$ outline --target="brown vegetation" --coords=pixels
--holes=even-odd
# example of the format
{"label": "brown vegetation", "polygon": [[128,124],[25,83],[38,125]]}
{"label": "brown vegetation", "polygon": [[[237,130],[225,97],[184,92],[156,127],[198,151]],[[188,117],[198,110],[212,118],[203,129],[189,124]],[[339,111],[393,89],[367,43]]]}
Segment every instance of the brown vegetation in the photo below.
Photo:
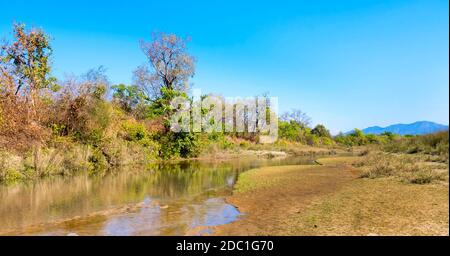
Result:
{"label": "brown vegetation", "polygon": [[320,166],[290,166],[268,167],[251,170],[241,175],[232,196],[228,197],[227,201],[239,208],[244,214],[240,220],[226,225],[217,227],[215,235],[448,235],[448,194],[448,183],[436,183],[421,185],[400,182],[394,178],[388,177],[376,179],[360,179],[361,170],[352,166],[362,161],[361,157],[337,157],[319,159]]}

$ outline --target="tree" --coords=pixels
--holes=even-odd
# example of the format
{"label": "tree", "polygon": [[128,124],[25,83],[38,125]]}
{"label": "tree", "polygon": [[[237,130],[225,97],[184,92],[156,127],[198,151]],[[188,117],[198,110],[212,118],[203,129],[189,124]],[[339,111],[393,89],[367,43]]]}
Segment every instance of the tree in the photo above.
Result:
{"label": "tree", "polygon": [[96,69],[91,69],[79,79],[74,78],[65,82],[63,88],[60,92],[53,107],[54,114],[52,115],[54,119],[50,125],[57,130],[60,135],[72,135],[81,141],[85,143],[95,144],[101,140],[105,133],[106,129],[109,125],[111,121],[111,111],[110,106],[106,100],[106,96],[109,85],[103,66]]}
{"label": "tree", "polygon": [[36,29],[27,30],[23,24],[14,24],[13,29],[14,42],[0,45],[0,147],[4,146],[18,150],[27,150],[45,141],[49,134],[46,121],[49,117],[49,102],[51,102],[47,89],[55,90],[58,89],[55,78],[51,76],[50,58],[52,51],[49,36],[45,34],[42,30]]}
{"label": "tree", "polygon": [[186,44],[190,40],[181,38],[173,34],[157,33],[153,33],[151,42],[141,41],[141,47],[149,61],[149,65],[140,66],[134,73],[134,78],[136,85],[138,85],[146,95],[148,100],[153,101],[162,97],[171,91],[187,92],[188,86],[188,79],[194,75],[194,57],[188,54]]}
{"label": "tree", "polygon": [[367,143],[367,139],[363,132],[364,131],[358,130],[360,129],[355,128],[353,132],[349,134],[349,136],[353,143],[353,145],[365,145]]}
{"label": "tree", "polygon": [[24,24],[15,24],[13,29],[15,41],[11,44],[6,44],[1,47],[0,64],[0,69],[3,74],[8,74],[10,78],[15,82],[15,90],[14,94],[17,95],[22,92],[29,102],[34,106],[37,99],[39,90],[46,88],[55,90],[57,88],[56,79],[50,75],[51,69],[49,60],[52,53],[49,36],[39,29],[26,30]]}
{"label": "tree", "polygon": [[285,112],[281,117],[281,120],[284,121],[288,122],[292,121],[297,123],[298,124],[302,127],[305,128],[309,126],[311,122],[311,118],[305,113],[298,109],[293,109],[289,112]]}
{"label": "tree", "polygon": [[330,134],[329,130],[327,130],[325,126],[321,124],[320,124],[315,127],[315,128],[311,130],[311,133],[320,137],[329,138],[331,138],[331,134]]}
{"label": "tree", "polygon": [[129,113],[131,113],[137,106],[142,100],[141,92],[140,91],[138,87],[134,85],[129,86],[124,84],[121,84],[117,85],[113,85],[112,88],[114,90],[113,97],[113,101],[117,103],[123,110]]}
{"label": "tree", "polygon": [[304,139],[305,132],[302,128],[297,122],[292,121],[286,122],[288,121],[282,121],[278,123],[280,124],[278,129],[279,133],[279,137],[285,139],[292,140],[300,142],[306,142]]}

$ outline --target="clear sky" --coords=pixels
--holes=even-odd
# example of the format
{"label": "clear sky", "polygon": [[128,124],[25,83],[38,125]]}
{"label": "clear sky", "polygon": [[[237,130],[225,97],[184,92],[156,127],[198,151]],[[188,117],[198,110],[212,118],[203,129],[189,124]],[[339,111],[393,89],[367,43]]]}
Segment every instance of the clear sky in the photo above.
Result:
{"label": "clear sky", "polygon": [[279,98],[279,107],[281,111],[297,107],[312,116],[313,124],[324,123],[333,133],[375,125],[385,125],[426,120],[449,124],[449,8],[447,0],[401,1],[360,0],[348,1],[245,1],[135,1],[131,0],[118,2],[112,1],[1,1],[0,37],[7,38],[11,36],[11,25],[15,21],[42,28],[53,37],[54,58],[54,74],[61,79],[66,74],[81,74],[93,67],[105,66],[112,83],[130,83],[132,71],[146,60],[139,47],[139,39],[149,39],[152,31],[172,32],[184,36],[191,36],[190,52],[197,57],[197,70],[192,84],[204,93],[213,92],[229,97],[236,96],[246,97],[266,93]]}

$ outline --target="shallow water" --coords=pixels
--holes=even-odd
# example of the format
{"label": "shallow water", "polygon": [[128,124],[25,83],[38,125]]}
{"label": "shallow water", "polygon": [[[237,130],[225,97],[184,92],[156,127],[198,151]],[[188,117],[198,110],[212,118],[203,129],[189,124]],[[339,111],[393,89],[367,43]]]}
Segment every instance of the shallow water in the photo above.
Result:
{"label": "shallow water", "polygon": [[146,168],[134,168],[109,173],[102,177],[89,177],[83,174],[67,178],[62,177],[44,180],[32,184],[4,187],[0,187],[0,234],[23,235],[181,235],[189,234],[194,235],[211,234],[213,226],[222,225],[237,220],[241,215],[238,210],[225,202],[223,198],[230,194],[241,172],[261,166],[299,164],[312,164],[313,158],[304,158],[268,159],[249,158],[220,161],[189,161],[161,164]]}

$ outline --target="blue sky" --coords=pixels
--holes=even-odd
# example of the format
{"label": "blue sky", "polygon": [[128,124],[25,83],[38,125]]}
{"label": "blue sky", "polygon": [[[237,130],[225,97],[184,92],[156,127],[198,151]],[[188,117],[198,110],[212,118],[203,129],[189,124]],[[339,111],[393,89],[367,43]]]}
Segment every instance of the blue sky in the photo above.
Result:
{"label": "blue sky", "polygon": [[192,84],[204,93],[213,92],[229,97],[236,96],[247,97],[268,92],[279,99],[279,107],[281,111],[298,108],[306,112],[312,117],[314,124],[324,123],[333,133],[375,125],[385,125],[426,120],[449,124],[449,11],[448,1],[425,0],[421,1],[371,1],[367,0],[343,1],[220,1],[127,1],[122,3],[110,1],[67,1],[0,1],[3,8],[0,18],[0,37],[10,38],[11,24],[15,21],[25,22],[29,26],[41,27],[53,37],[54,58],[54,74],[60,78],[67,74],[82,74],[90,68],[104,65],[112,83],[130,83],[132,71],[146,60],[139,47],[139,39],[149,39],[152,31],[172,32],[184,36],[191,36],[190,51],[197,59],[197,70]]}

